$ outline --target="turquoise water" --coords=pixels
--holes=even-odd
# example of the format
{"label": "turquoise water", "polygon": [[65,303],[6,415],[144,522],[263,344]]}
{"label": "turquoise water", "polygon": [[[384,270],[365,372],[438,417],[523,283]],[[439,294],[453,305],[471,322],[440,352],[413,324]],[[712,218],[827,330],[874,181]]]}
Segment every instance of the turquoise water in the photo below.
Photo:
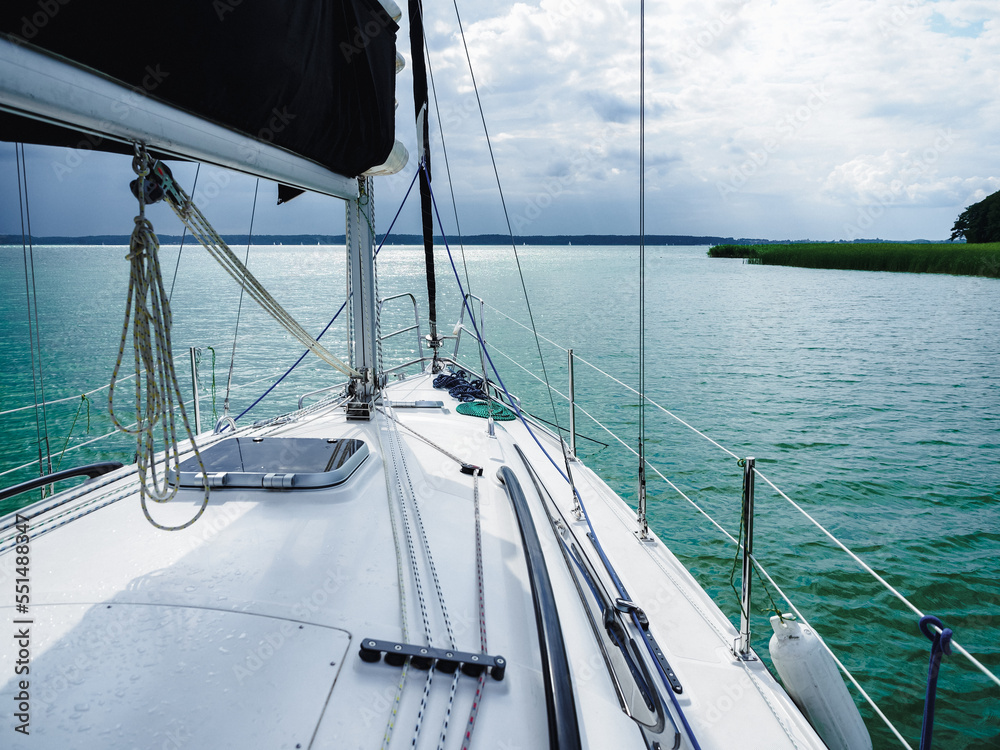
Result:
{"label": "turquoise water", "polygon": [[[704,248],[647,248],[647,388],[649,396],[739,455],[754,455],[761,470],[923,610],[941,617],[959,642],[1000,673],[1000,335],[1000,281],[980,278],[746,266],[739,260],[707,259]],[[928,646],[913,616],[764,483],[758,480],[755,552],[912,744],[918,743]],[[125,248],[41,247],[34,254],[45,398],[78,397],[46,410],[54,465],[77,414],[80,393],[107,384],[117,349],[127,281]],[[520,252],[538,330],[633,387],[637,382],[637,249],[522,247]],[[174,342],[184,394],[191,393],[187,346],[216,348],[216,410],[221,411],[232,348],[239,289],[199,248],[186,247],[174,291]],[[734,459],[661,412],[647,407],[647,454],[651,462],[734,535],[738,528],[741,472]],[[249,266],[308,329],[319,332],[345,298],[342,247],[252,247]],[[735,621],[739,610],[728,581],[734,549],[684,499],[654,476],[650,478],[651,524]],[[1000,748],[1000,692],[956,654],[942,665],[935,737],[937,748]],[[19,248],[0,248],[0,412],[33,403],[23,253]],[[301,347],[245,300],[234,362],[231,411],[241,413],[301,352]],[[486,334],[505,382],[540,418],[567,424],[566,403],[556,396],[556,418],[543,387],[499,352],[538,374],[542,373],[532,335],[487,307]],[[529,321],[511,249],[478,247],[465,250],[472,292],[517,321]],[[636,398],[578,360],[575,385],[580,404],[633,447],[639,419]],[[630,502],[635,494],[635,459],[600,427],[578,413],[579,454]],[[380,258],[380,294],[413,291],[423,300],[422,250],[388,246]],[[35,412],[0,415],[1,472],[37,459]],[[269,416],[294,408],[300,394],[336,380],[313,357],[246,418]],[[105,458],[131,461],[132,441],[116,436],[64,454],[62,468]],[[68,443],[70,447],[110,431],[105,390],[93,395],[88,434],[84,403]],[[459,314],[459,297],[444,253],[438,267],[440,327],[449,333]],[[566,354],[543,340],[546,371],[553,386],[566,393]],[[397,301],[385,310],[384,332],[412,323],[412,311]],[[877,748],[900,746],[869,709],[862,709]],[[416,342],[406,334],[386,347],[386,366],[412,356]],[[206,349],[200,366],[203,410],[212,414],[211,353]],[[333,351],[344,351],[345,328],[339,320],[324,339]],[[162,258],[169,286],[178,248],[166,247]],[[766,647],[766,614],[755,619],[757,649]],[[37,474],[31,467],[0,477],[3,486]],[[755,602],[763,612],[769,599],[758,584]],[[464,344],[463,357],[478,362]]]}

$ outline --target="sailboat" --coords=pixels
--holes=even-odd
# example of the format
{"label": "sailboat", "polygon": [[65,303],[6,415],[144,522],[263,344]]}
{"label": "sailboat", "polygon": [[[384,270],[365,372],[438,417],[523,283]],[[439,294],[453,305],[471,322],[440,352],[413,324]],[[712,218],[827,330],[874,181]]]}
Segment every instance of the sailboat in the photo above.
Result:
{"label": "sailboat", "polygon": [[[21,582],[17,600],[0,604],[16,633],[17,651],[0,648],[0,701],[14,717],[4,747],[544,748],[855,748],[872,746],[856,708],[812,629],[790,617],[773,621],[776,649],[816,644],[818,662],[791,657],[781,685],[750,644],[751,528],[743,538],[744,606],[739,630],[637,513],[577,457],[559,433],[530,416],[493,366],[472,298],[462,290],[463,310],[451,336],[416,322],[417,359],[391,371],[382,365],[380,328],[371,201],[377,176],[401,170],[407,155],[395,136],[394,110],[398,8],[389,0],[243,4],[225,1],[196,7],[12,3],[0,11],[3,139],[66,145],[86,134],[105,148],[134,155],[138,204],[164,196],[188,222],[198,215],[163,163],[168,158],[197,160],[277,181],[286,201],[307,190],[345,202],[351,335],[342,359],[293,324],[263,290],[259,297],[300,341],[340,372],[309,407],[246,426],[225,418],[211,431],[175,434],[172,445],[140,441],[139,461],[127,466],[82,467],[92,479],[0,518],[0,565]],[[416,92],[419,177],[428,260],[433,260],[433,195],[428,166],[427,91]],[[423,68],[418,3],[411,3],[411,65]],[[139,373],[162,407],[173,384]],[[137,360],[156,358],[149,340],[133,332]],[[479,344],[472,364],[457,357],[462,336]],[[140,410],[136,420],[158,430],[174,411],[157,420]],[[747,459],[744,498],[751,503],[754,467]],[[169,332],[164,319],[152,325],[157,343]],[[249,272],[237,264],[231,273],[246,285]],[[113,28],[118,44],[98,43]],[[141,226],[135,244],[152,242]]]}

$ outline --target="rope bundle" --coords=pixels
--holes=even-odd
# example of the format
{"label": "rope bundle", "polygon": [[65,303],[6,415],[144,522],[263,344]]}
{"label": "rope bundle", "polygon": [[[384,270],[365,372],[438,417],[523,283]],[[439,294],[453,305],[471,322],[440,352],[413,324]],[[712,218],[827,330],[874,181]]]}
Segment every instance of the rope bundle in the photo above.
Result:
{"label": "rope bundle", "polygon": [[484,382],[481,378],[469,382],[465,370],[458,369],[438,375],[433,382],[433,387],[441,389],[447,389],[450,396],[462,402],[470,402],[478,400],[484,400],[488,398],[484,390]]}
{"label": "rope bundle", "polygon": [[[158,252],[159,243],[151,224],[144,214],[148,190],[149,156],[143,147],[137,146],[133,166],[138,178],[134,184],[139,207],[130,241],[130,273],[124,322],[115,366],[112,374],[108,398],[110,416],[117,429],[137,437],[136,459],[143,513],[150,523],[160,529],[173,531],[189,527],[203,514],[208,502],[208,488],[206,483],[202,503],[195,516],[180,526],[164,526],[152,519],[147,506],[147,498],[159,503],[170,502],[178,492],[180,482],[172,483],[169,478],[171,463],[175,471],[180,463],[174,410],[179,408],[183,425],[204,476],[205,470],[189,424],[174,366],[170,336],[172,318],[168,296],[163,284]],[[135,426],[129,428],[118,419],[114,406],[114,393],[123,360],[131,323],[135,376]],[[164,448],[164,470],[161,477],[157,471],[156,446],[157,425],[160,430]]]}

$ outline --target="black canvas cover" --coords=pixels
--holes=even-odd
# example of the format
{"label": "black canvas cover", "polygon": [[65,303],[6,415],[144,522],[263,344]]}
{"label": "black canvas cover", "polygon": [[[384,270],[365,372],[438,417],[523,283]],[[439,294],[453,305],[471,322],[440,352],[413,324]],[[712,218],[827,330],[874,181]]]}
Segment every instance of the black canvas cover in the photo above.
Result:
{"label": "black canvas cover", "polygon": [[[386,160],[394,143],[395,74],[395,41],[398,27],[376,0],[176,0],[167,3],[144,0],[4,0],[0,7],[0,31],[12,40],[37,47],[93,69],[147,95],[312,160],[342,175],[355,176]],[[81,145],[81,134],[7,114],[0,115],[0,140],[72,146]],[[87,146],[119,151],[122,146],[100,141]],[[122,101],[121,116],[128,117],[129,101]]]}

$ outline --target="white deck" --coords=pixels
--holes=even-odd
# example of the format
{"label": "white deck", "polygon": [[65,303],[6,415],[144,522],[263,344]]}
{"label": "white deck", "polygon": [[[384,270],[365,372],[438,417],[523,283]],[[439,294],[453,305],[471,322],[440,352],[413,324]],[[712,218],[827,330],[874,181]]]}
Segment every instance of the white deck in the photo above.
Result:
{"label": "white deck", "polygon": [[[372,453],[347,483],[337,487],[308,491],[214,490],[205,515],[189,529],[173,533],[156,530],[143,517],[130,475],[31,521],[31,736],[23,737],[4,727],[3,747],[36,748],[144,747],[379,748],[386,732],[402,669],[358,658],[360,638],[403,641],[397,558],[405,579],[407,642],[424,645],[423,628],[400,513],[386,419],[346,423],[342,409],[325,409],[261,433],[299,437],[358,437]],[[465,461],[484,467],[480,483],[487,652],[508,659],[505,679],[487,679],[471,747],[543,748],[549,746],[545,696],[532,596],[517,519],[496,473],[505,464],[517,474],[543,545],[568,653],[584,748],[646,747],[637,725],[622,712],[587,616],[541,501],[513,445],[519,445],[569,520],[573,496],[520,422],[497,423],[496,438],[486,436],[486,421],[454,412],[456,402],[422,375],[389,386],[388,400],[444,400],[444,409],[397,409],[397,420]],[[591,472],[576,461],[574,477],[603,547],[633,599],[650,617],[651,629],[684,687],[679,703],[701,748],[823,748],[823,744],[760,662],[740,662],[730,653],[736,630],[662,543],[636,540],[634,513]],[[454,461],[404,429],[398,431],[459,651],[480,651],[472,481]],[[427,673],[409,668],[394,726],[392,747],[410,747]],[[417,747],[437,748],[448,706],[452,676],[435,671]],[[463,675],[458,681],[445,747],[460,748],[478,680]],[[420,556],[421,581],[435,647],[450,646],[429,568]],[[154,516],[164,524],[187,520],[200,502],[200,492],[187,490],[168,506],[151,505]],[[0,647],[0,698],[8,726],[16,689],[12,647]],[[0,554],[0,586],[13,592],[14,553]],[[601,565],[585,537],[585,522],[571,522],[572,530],[598,570]],[[6,594],[0,600],[0,617],[8,626],[17,616]],[[558,443],[536,430],[551,455],[559,456]],[[410,510],[411,536],[419,554],[419,531]],[[395,545],[389,503],[394,503],[399,547]],[[0,533],[0,549],[9,546],[7,531]],[[683,730],[681,748],[695,747]],[[121,499],[81,516],[116,496]],[[53,504],[53,498],[22,513]]]}

